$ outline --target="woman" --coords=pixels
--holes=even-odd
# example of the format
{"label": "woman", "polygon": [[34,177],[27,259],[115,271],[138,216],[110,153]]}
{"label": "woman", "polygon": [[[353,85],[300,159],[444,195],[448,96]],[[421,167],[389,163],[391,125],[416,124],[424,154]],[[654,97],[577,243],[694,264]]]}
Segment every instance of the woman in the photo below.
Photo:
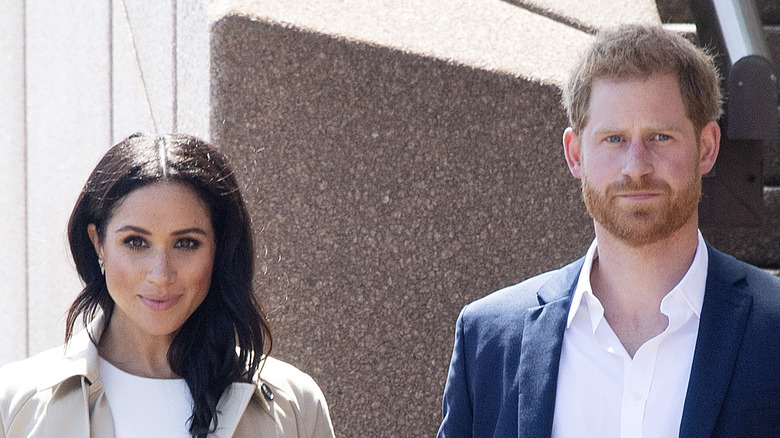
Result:
{"label": "woman", "polygon": [[[254,250],[250,219],[235,179],[224,156],[208,144],[189,136],[177,134],[160,137],[133,135],[110,149],[92,172],[72,212],[68,228],[70,247],[79,275],[85,285],[67,313],[65,346],[4,367],[0,372],[0,437],[231,437],[333,437],[326,400],[313,380],[296,368],[267,356],[272,344],[270,328],[253,295]],[[74,336],[74,327],[80,318],[86,328]]]}

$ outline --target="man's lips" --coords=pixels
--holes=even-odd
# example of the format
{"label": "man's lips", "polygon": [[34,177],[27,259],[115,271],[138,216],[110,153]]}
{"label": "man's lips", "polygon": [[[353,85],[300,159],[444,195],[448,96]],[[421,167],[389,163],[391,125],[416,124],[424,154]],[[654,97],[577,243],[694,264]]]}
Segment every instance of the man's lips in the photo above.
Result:
{"label": "man's lips", "polygon": [[628,193],[620,193],[616,195],[618,197],[631,200],[639,200],[637,201],[652,199],[661,195],[661,193],[655,192],[630,192]]}
{"label": "man's lips", "polygon": [[165,310],[169,309],[178,303],[182,296],[177,295],[159,296],[147,295],[149,296],[138,296],[144,305],[153,310]]}

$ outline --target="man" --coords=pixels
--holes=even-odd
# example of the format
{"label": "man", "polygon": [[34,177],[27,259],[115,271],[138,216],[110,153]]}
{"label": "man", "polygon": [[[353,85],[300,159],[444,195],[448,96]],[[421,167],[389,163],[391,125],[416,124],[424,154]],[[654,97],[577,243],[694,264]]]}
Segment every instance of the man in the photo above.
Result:
{"label": "man", "polygon": [[563,135],[564,154],[572,175],[582,181],[583,199],[594,222],[595,238],[585,257],[556,271],[549,272],[494,293],[465,307],[457,320],[454,349],[444,394],[440,437],[776,437],[780,431],[780,279],[708,247],[698,230],[698,206],[702,175],[712,169],[719,149],[720,96],[717,73],[710,58],[683,38],[657,27],[635,25],[602,32],[578,64],[564,90],[563,99],[571,125]]}

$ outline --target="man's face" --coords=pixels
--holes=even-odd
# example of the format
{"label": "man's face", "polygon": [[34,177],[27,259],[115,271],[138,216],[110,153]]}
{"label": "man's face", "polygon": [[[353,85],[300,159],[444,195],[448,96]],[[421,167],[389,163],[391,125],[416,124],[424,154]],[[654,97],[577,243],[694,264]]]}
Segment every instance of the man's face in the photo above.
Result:
{"label": "man's face", "polygon": [[710,152],[711,132],[718,129],[709,125],[703,130],[705,149],[701,148],[692,122],[687,118],[676,78],[670,75],[653,75],[646,79],[616,80],[597,80],[593,83],[589,108],[589,122],[578,136],[568,130],[564,137],[568,163],[574,176],[582,179],[583,196],[586,206],[596,225],[630,246],[637,247],[657,242],[670,236],[686,224],[697,224],[697,210],[701,189],[701,175],[711,169],[714,159]]}

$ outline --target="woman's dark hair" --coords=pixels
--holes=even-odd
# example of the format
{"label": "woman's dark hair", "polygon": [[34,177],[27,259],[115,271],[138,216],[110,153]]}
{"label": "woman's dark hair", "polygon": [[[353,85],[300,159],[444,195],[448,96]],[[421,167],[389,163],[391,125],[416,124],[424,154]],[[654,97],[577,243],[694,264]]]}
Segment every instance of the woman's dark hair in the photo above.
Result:
{"label": "woman's dark hair", "polygon": [[68,235],[72,254],[79,275],[85,286],[69,309],[66,322],[66,343],[72,337],[75,324],[80,315],[85,326],[89,326],[100,309],[104,316],[104,327],[108,327],[114,307],[98,262],[98,257],[87,231],[88,225],[95,224],[100,241],[104,240],[106,226],[117,206],[129,193],[143,186],[164,181],[184,183],[195,190],[199,196],[209,207],[216,240],[216,250],[210,289],[204,301],[187,320],[176,335],[168,352],[168,361],[173,371],[185,379],[194,401],[190,432],[193,436],[204,437],[217,427],[217,404],[222,394],[231,383],[238,381],[250,382],[259,368],[263,354],[268,354],[272,344],[270,326],[253,293],[254,249],[251,222],[234,176],[224,155],[206,142],[184,134],[157,136],[134,134],[111,148],[93,170],[76,203],[68,223]]}

